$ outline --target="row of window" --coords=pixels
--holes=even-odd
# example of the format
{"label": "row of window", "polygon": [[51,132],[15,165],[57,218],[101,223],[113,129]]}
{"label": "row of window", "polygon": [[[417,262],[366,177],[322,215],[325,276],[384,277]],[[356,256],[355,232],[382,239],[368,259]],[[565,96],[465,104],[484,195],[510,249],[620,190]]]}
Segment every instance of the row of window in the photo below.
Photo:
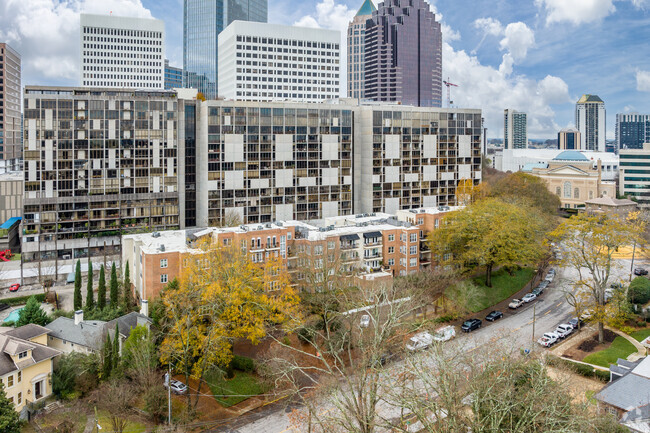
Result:
{"label": "row of window", "polygon": [[162,32],[145,31],[137,30],[117,29],[107,28],[92,27],[84,26],[83,31],[84,34],[97,34],[106,35],[123,36],[142,37],[155,38],[162,39]]}
{"label": "row of window", "polygon": [[275,45],[294,46],[312,48],[332,49],[339,50],[339,44],[335,43],[330,43],[311,41],[281,39],[262,37],[249,36],[237,35],[237,42],[241,42],[258,43]]}
{"label": "row of window", "polygon": [[[1,377],[0,382],[4,387],[6,389],[13,387],[16,383],[20,383],[22,380],[22,371],[18,371],[17,375],[12,374],[8,375],[6,379],[6,383],[5,384]],[[25,358],[26,356],[26,352],[24,352],[25,354]]]}

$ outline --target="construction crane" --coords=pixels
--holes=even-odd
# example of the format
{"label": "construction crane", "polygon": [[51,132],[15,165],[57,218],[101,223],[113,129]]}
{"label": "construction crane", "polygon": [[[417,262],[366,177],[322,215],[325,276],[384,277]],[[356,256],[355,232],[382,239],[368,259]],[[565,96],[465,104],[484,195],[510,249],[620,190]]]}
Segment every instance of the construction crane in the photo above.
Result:
{"label": "construction crane", "polygon": [[453,101],[451,99],[451,87],[459,87],[459,85],[451,83],[448,78],[447,80],[443,81],[444,84],[447,88],[447,104],[449,108],[450,108]]}

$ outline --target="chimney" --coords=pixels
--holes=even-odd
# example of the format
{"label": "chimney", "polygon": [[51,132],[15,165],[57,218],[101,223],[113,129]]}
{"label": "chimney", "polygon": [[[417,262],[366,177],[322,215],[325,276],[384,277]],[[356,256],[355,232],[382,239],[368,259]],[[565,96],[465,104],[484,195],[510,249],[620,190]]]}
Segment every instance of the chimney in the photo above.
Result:
{"label": "chimney", "polygon": [[74,321],[75,325],[80,325],[83,321],[83,310],[76,310],[74,314]]}
{"label": "chimney", "polygon": [[141,305],[140,314],[141,314],[148,317],[148,302],[146,299],[141,301]]}

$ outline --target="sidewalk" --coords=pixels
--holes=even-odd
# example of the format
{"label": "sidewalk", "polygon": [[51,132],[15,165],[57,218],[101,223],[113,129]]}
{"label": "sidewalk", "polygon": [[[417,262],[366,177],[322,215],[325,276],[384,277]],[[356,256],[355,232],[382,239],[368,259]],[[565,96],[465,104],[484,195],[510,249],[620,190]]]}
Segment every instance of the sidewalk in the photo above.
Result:
{"label": "sidewalk", "polygon": [[629,355],[626,360],[633,362],[637,360],[646,356],[646,348],[642,345],[637,340],[630,336],[618,330],[608,327],[604,328],[611,331],[624,338],[634,345],[638,352]]}

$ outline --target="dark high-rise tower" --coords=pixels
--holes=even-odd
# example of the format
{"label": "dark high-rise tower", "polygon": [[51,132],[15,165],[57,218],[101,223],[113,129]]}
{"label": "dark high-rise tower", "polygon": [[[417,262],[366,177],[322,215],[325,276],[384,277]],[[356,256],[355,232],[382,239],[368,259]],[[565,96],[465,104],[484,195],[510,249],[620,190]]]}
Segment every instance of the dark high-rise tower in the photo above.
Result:
{"label": "dark high-rise tower", "polygon": [[268,6],[268,0],[184,0],[183,70],[183,87],[197,88],[208,100],[217,97],[218,46],[218,34],[235,20],[262,22],[267,22]]}
{"label": "dark high-rise tower", "polygon": [[365,97],[380,101],[392,101],[415,106],[442,107],[442,36],[440,23],[436,21],[435,14],[431,12],[429,4],[423,0],[385,0],[372,14],[372,18],[366,22],[365,47]]}

